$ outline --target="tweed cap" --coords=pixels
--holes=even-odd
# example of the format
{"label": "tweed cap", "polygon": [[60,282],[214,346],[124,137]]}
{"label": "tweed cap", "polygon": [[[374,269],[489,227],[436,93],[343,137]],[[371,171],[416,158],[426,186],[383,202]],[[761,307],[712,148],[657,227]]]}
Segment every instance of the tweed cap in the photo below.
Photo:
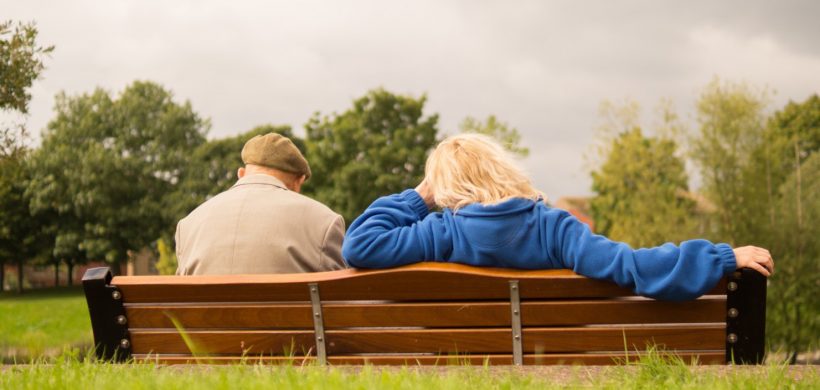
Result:
{"label": "tweed cap", "polygon": [[300,175],[305,175],[308,180],[311,175],[311,170],[307,161],[299,150],[290,139],[277,133],[270,133],[263,135],[257,135],[246,142],[241,153],[242,161],[246,164],[252,164],[277,169],[283,171]]}

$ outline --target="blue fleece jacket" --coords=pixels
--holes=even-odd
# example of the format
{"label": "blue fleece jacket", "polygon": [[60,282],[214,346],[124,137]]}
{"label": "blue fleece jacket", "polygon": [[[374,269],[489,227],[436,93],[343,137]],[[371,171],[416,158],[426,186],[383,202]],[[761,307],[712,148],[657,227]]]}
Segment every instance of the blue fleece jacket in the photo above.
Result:
{"label": "blue fleece jacket", "polygon": [[401,193],[379,198],[350,226],[343,243],[342,254],[349,265],[358,268],[388,268],[424,261],[445,261],[471,265],[529,269],[570,269],[584,276],[612,281],[623,287],[630,288],[637,294],[665,300],[685,300],[697,298],[714,287],[723,276],[735,270],[736,262],[732,248],[726,244],[714,244],[705,240],[683,241],[680,246],[669,243],[654,248],[632,249],[627,244],[613,241],[591,232],[589,228],[566,211],[550,207],[541,202],[517,198],[495,205],[471,204],[454,213],[449,209],[430,214],[423,200],[415,190],[407,190]]}

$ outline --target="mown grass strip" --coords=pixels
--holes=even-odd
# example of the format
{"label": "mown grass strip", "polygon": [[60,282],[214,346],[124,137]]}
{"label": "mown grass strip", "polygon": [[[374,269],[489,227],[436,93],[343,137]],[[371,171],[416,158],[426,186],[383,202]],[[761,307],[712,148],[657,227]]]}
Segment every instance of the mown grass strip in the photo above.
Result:
{"label": "mown grass strip", "polygon": [[96,362],[91,358],[79,359],[76,350],[59,358],[52,364],[40,363],[0,368],[0,389],[62,389],[85,388],[150,389],[182,389],[195,388],[216,389],[251,388],[302,389],[308,388],[325,389],[465,389],[552,389],[586,387],[610,389],[654,388],[685,389],[778,389],[782,388],[813,389],[820,388],[820,377],[817,366],[790,366],[779,364],[753,367],[743,366],[691,366],[656,351],[638,362],[622,366],[602,367],[489,367],[485,366],[393,367],[324,367],[313,365],[284,365],[278,366],[247,364],[228,366],[193,365],[189,366],[159,366],[152,364],[113,364]]}

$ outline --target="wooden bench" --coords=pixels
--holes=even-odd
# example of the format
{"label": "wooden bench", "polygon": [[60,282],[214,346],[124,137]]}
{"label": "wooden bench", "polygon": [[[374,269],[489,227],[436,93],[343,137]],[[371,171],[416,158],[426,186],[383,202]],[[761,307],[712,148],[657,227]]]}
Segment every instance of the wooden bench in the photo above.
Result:
{"label": "wooden bench", "polygon": [[608,282],[593,280],[565,270],[524,271],[473,267],[444,263],[422,263],[396,269],[367,271],[351,270],[305,274],[218,276],[113,276],[108,268],[89,269],[83,278],[98,358],[117,361],[148,360],[164,363],[301,362],[317,360],[322,364],[446,364],[450,363],[493,364],[611,364],[635,358],[653,344],[689,360],[697,358],[700,363],[759,363],[763,360],[766,279],[751,269],[735,273],[702,298],[686,302],[667,302],[637,297],[632,292]]}

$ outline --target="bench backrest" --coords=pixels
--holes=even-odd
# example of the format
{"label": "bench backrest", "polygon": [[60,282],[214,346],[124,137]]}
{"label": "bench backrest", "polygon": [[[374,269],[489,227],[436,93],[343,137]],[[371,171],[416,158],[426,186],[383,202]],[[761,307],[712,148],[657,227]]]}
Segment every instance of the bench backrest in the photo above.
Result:
{"label": "bench backrest", "polygon": [[423,263],[397,269],[364,271],[350,270],[305,274],[221,276],[112,276],[107,267],[88,270],[83,280],[99,357],[107,360],[149,359],[167,363],[258,361],[303,361],[316,359],[337,364],[438,364],[469,362],[473,364],[548,364],[565,363],[610,364],[622,358],[633,359],[651,344],[707,364],[730,361],[758,363],[762,360],[765,313],[765,278],[752,271],[737,272],[700,299],[686,302],[666,302],[643,298],[613,284],[583,277],[566,270],[524,271],[473,267],[444,263]]}

